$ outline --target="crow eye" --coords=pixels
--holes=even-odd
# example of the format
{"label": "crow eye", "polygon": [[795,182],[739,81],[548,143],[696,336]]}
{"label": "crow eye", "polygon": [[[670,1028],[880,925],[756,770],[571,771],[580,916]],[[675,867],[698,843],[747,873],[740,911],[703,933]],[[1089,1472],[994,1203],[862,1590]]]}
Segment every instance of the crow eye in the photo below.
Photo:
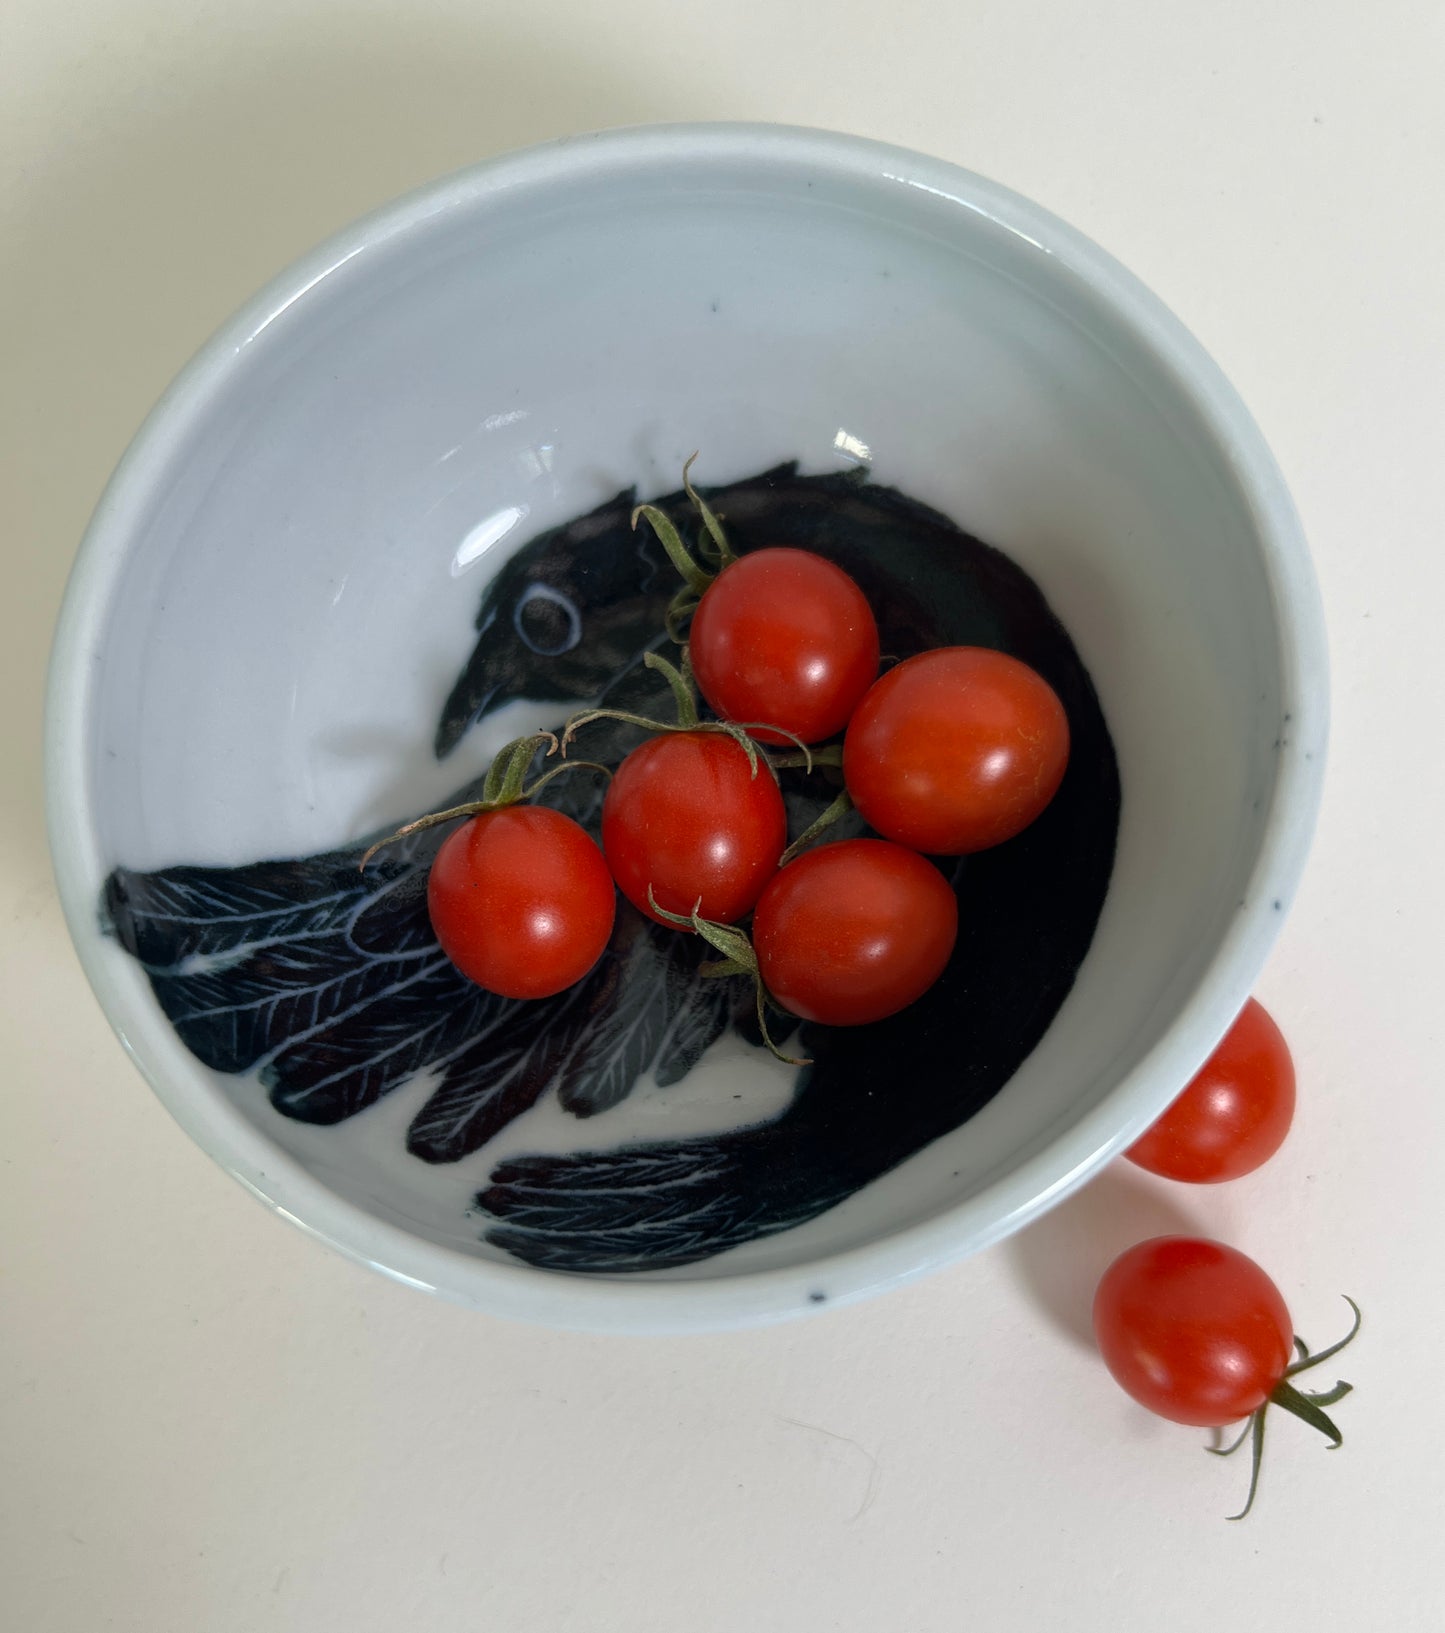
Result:
{"label": "crow eye", "polygon": [[513,614],[513,623],[517,634],[528,648],[539,655],[556,656],[573,649],[581,640],[581,616],[573,602],[560,592],[545,584],[533,583],[523,593]]}

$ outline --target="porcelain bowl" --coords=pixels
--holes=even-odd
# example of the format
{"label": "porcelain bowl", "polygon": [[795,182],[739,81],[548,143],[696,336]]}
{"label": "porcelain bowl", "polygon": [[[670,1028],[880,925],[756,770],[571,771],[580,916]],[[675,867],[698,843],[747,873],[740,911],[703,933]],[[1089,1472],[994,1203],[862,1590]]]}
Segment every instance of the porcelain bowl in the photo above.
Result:
{"label": "porcelain bowl", "polygon": [[[502,157],[424,188],[341,234],[281,276],[205,347],[156,408],[116,471],[80,550],[55,643],[47,726],[50,835],[67,918],[93,988],[135,1062],[194,1140],[263,1201],[321,1239],[401,1280],[488,1311],[574,1327],[642,1331],[733,1326],[781,1318],[884,1288],[993,1243],[1065,1196],[1148,1126],[1201,1063],[1244,1001],[1278,930],[1304,861],[1320,791],[1327,709],[1323,621],[1295,511],[1258,430],[1218,369],[1162,305],[1107,255],[1029,201],[946,163],[858,139],[786,128],[700,125],[611,132]],[[569,572],[631,499],[673,492],[694,448],[699,479],[724,490],[778,469],[813,493],[897,493],[1000,550],[1035,583],[1070,637],[1118,758],[1118,840],[1082,963],[1052,997],[1024,1057],[945,1122],[887,1144],[916,1095],[948,1095],[968,1078],[968,1024],[928,1072],[903,1066],[801,1117],[799,1079],[730,1028],[687,1046],[691,997],[660,1013],[670,1041],[568,1089],[564,1012],[508,1054],[487,1001],[449,984],[428,941],[417,856],[394,855],[374,897],[354,865],[362,840],[451,797],[509,736],[560,721],[597,678],[567,662],[611,654]],[[673,992],[649,965],[628,979]],[[882,1149],[849,1123],[873,1117]]]}

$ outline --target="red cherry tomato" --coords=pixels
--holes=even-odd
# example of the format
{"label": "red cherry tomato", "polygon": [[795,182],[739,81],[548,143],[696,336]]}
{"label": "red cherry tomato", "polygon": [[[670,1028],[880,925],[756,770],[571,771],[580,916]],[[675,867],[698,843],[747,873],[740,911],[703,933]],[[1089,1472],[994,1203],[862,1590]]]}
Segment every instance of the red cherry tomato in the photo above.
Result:
{"label": "red cherry tomato", "polygon": [[927,854],[966,854],[1002,843],[1032,823],[1050,802],[1062,781],[1069,754],[1069,727],[1062,705],[1048,684],[1031,668],[1006,654],[984,648],[956,647],[930,650],[903,662],[879,679],[855,711],[844,743],[844,776],[851,798],[867,822],[881,835]]}
{"label": "red cherry tomato", "polygon": [[1093,1307],[1093,1323],[1101,1354],[1114,1378],[1135,1400],[1162,1417],[1184,1424],[1213,1427],[1235,1422],[1262,1407],[1286,1373],[1292,1357],[1292,1323],[1283,1298],[1269,1277],[1248,1257],[1221,1243],[1186,1237],[1161,1237],[1135,1245],[1113,1262],[1098,1286]]}
{"label": "red cherry tomato", "polygon": [[916,853],[886,841],[863,839],[826,844],[805,853],[779,871],[759,899],[753,922],[753,941],[764,986],[785,1009],[805,1019],[833,1026],[861,1025],[887,1017],[915,1001],[934,984],[946,966],[957,936],[957,901],[938,868]]}
{"label": "red cherry tomato", "polygon": [[616,905],[613,882],[599,847],[575,821],[547,807],[517,805],[475,815],[446,838],[433,861],[428,882],[428,904],[433,927],[444,951],[463,973],[483,988],[509,998],[534,999],[555,994],[583,978],[599,960],[612,932]]}
{"label": "red cherry tomato", "polygon": [[[724,569],[704,594],[693,618],[688,649],[701,694],[721,718],[740,723],[769,722],[811,745],[840,732],[878,674],[879,637],[872,611],[857,584],[842,570],[821,556],[791,548],[769,548],[750,553]],[[777,744],[787,740],[777,733],[757,731],[757,740]]]}
{"label": "red cherry tomato", "polygon": [[750,910],[775,870],[787,840],[785,807],[775,776],[760,755],[755,771],[739,741],[721,732],[690,731],[655,736],[630,753],[618,767],[604,800],[601,837],[609,866],[621,890],[637,908],[664,923],[648,904],[649,885],[660,907],[673,913],[690,914],[700,899],[702,917],[729,924]]}
{"label": "red cherry tomato", "polygon": [[1295,1071],[1285,1040],[1265,1009],[1252,998],[1220,1045],[1168,1111],[1124,1154],[1137,1165],[1164,1177],[1192,1183],[1212,1183],[1241,1177],[1262,1165],[1278,1150],[1289,1130],[1295,1106]]}

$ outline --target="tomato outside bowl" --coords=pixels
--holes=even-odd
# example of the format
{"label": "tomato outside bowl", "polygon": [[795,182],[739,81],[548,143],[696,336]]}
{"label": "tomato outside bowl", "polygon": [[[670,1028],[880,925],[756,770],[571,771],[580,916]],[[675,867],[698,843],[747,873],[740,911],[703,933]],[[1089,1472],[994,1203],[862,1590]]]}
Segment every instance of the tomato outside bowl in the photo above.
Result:
{"label": "tomato outside bowl", "polygon": [[[947,163],[853,137],[770,126],[693,125],[610,132],[507,155],[433,184],[349,228],[281,275],[207,345],[164,396],[121,461],[82,542],[56,635],[46,713],[51,850],[69,926],[94,991],[132,1058],[195,1142],[270,1207],[359,1262],[474,1308],[570,1328],[642,1332],[739,1327],[813,1311],[896,1285],[998,1242],[1062,1199],[1140,1135],[1207,1057],[1247,998],[1299,881],[1320,796],[1327,725],[1326,649],[1317,590],[1294,507],[1259,430],[1215,364],[1160,302],[1108,255],[1032,202]],[[264,859],[321,856],[442,802],[511,735],[558,721],[558,708],[515,698],[439,761],[432,745],[438,706],[474,644],[478,594],[518,546],[634,485],[642,499],[671,490],[694,447],[700,478],[720,485],[791,459],[815,473],[862,467],[1008,553],[1041,587],[1091,674],[1118,756],[1122,800],[1114,870],[1091,946],[1052,1024],[1007,1084],[969,1120],[807,1220],[684,1265],[624,1274],[542,1268],[491,1242],[477,1205],[498,1163],[543,1148],[626,1148],[775,1119],[790,1101],[788,1073],[729,1037],[674,1089],[646,1088],[580,1126],[543,1100],[478,1153],[446,1166],[416,1160],[404,1143],[426,1083],[409,1084],[334,1128],[279,1116],[256,1073],[203,1066],[166,1017],[146,968],[107,933],[98,907],[111,869],[242,868]],[[203,981],[233,956],[194,941],[173,974]],[[809,1181],[805,1149],[780,1180]]]}

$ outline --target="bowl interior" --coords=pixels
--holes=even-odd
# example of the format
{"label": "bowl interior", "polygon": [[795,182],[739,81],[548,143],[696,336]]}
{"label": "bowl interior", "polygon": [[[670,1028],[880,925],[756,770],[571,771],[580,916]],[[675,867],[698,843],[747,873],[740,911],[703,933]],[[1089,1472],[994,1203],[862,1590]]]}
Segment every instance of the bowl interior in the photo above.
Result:
{"label": "bowl interior", "polygon": [[[971,1121],[812,1222],[667,1275],[692,1281],[811,1262],[948,1216],[961,1246],[994,1236],[1157,1113],[1225,1024],[1253,971],[1238,963],[1179,1032],[1180,1017],[1243,923],[1259,960],[1279,903],[1258,901],[1255,877],[1287,754],[1317,755],[1324,721],[1308,696],[1293,695],[1280,585],[1227,433],[1198,404],[1198,383],[1151,331],[1156,309],[1043,216],[942,166],[891,167],[884,149],[699,136],[542,150],[457,179],[340,240],[333,255],[280,285],[173,396],[109,518],[110,568],[90,584],[93,642],[73,687],[86,793],[77,821],[73,892],[94,902],[111,866],[226,865],[320,852],[431,807],[480,770],[500,741],[567,711],[518,701],[475,727],[445,762],[432,749],[438,711],[474,643],[483,588],[518,546],[634,484],[644,497],[670,489],[693,448],[705,481],[728,482],[788,459],[815,473],[861,465],[1005,551],[1034,577],[1067,627],[1095,682],[1119,757],[1123,794],[1115,873],[1092,948],[1047,1035],[1006,1088]],[[644,1091],[582,1128],[545,1100],[472,1158],[439,1168],[406,1156],[401,1136],[427,1085],[407,1086],[348,1124],[313,1129],[277,1116],[255,1079],[184,1067],[329,1190],[409,1233],[481,1261],[496,1260],[468,1206],[498,1159],[513,1153],[689,1134],[771,1115],[787,1104],[791,1075],[721,1044],[678,1090]],[[154,1077],[175,1076],[144,980],[107,942],[114,1016]]]}

